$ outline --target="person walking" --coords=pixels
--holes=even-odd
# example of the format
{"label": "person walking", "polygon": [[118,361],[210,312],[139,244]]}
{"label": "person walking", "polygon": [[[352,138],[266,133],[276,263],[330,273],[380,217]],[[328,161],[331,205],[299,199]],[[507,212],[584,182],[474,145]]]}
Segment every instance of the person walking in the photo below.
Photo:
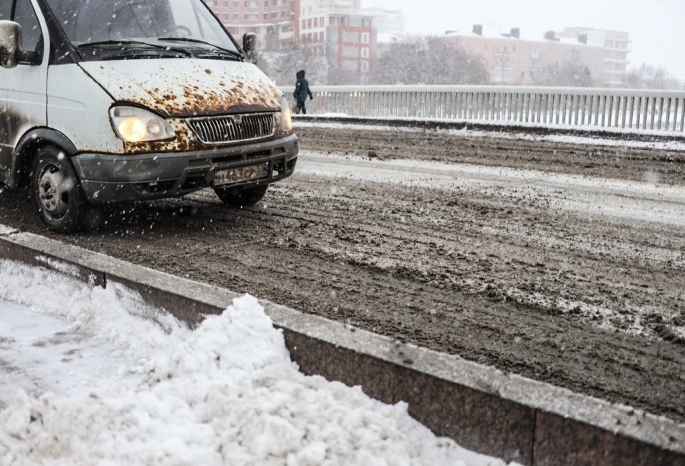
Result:
{"label": "person walking", "polygon": [[299,114],[301,112],[306,115],[306,110],[305,103],[308,95],[310,99],[314,99],[308,83],[307,79],[305,79],[305,70],[299,70],[296,75],[297,79],[294,93],[293,95],[297,103],[297,107],[295,113]]}

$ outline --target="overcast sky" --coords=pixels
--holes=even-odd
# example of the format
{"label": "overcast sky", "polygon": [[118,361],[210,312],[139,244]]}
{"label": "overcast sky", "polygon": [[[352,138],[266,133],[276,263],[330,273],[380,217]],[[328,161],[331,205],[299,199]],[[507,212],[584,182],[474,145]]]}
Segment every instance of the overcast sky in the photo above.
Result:
{"label": "overcast sky", "polygon": [[520,27],[524,36],[540,36],[547,30],[563,30],[563,26],[581,26],[628,31],[632,40],[629,67],[638,66],[644,62],[666,67],[674,77],[685,81],[685,55],[682,51],[685,41],[685,0],[362,0],[363,6],[380,6],[402,10],[405,14],[407,32],[413,34],[427,34],[442,35],[447,30],[470,31],[473,24],[484,24],[485,33],[508,32],[511,27]]}

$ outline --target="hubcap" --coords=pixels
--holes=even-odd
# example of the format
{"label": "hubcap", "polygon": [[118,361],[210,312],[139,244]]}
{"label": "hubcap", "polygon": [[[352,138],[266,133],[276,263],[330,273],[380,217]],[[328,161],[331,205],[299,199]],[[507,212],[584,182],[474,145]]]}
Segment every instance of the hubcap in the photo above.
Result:
{"label": "hubcap", "polygon": [[61,218],[68,211],[68,188],[66,180],[63,174],[58,167],[52,164],[48,164],[43,169],[39,177],[38,187],[39,191],[39,198],[45,212],[50,216],[56,219]]}

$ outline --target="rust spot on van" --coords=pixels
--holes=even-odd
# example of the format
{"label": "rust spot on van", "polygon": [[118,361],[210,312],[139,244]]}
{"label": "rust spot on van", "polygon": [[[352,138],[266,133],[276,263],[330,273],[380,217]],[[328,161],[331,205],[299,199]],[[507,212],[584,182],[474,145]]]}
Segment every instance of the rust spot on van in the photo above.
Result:
{"label": "rust spot on van", "polygon": [[24,121],[20,112],[15,111],[10,108],[0,108],[0,143],[14,145],[20,136],[19,131]]}
{"label": "rust spot on van", "polygon": [[6,47],[2,46],[0,46],[0,63],[3,67],[7,66],[11,63],[16,63],[14,56],[10,53]]}
{"label": "rust spot on van", "polygon": [[280,111],[282,94],[272,81],[252,65],[240,63],[216,63],[198,62],[190,64],[184,60],[175,61],[173,67],[167,65],[157,68],[152,67],[143,76],[137,68],[125,63],[118,63],[110,69],[106,64],[104,71],[97,69],[93,77],[108,89],[114,89],[113,99],[121,103],[130,103],[143,106],[170,120],[198,116],[221,115],[255,112]]}
{"label": "rust spot on van", "polygon": [[[13,108],[11,103],[4,107],[0,107],[0,143],[8,144],[14,149],[23,143],[32,144],[31,140],[26,138],[26,134],[32,127],[30,120],[26,119],[21,109]],[[0,157],[0,170],[9,174],[9,178],[4,181],[9,187],[16,187],[28,184],[28,175],[30,171],[32,159],[29,153],[20,153],[14,154],[7,152],[5,158]],[[15,163],[14,155],[18,158]]]}
{"label": "rust spot on van", "polygon": [[212,70],[197,66],[196,71],[188,74],[198,76],[198,73],[211,74],[214,78],[209,78],[213,85],[204,84],[205,79],[200,78],[195,82],[168,76],[164,81],[149,85],[141,82],[140,86],[148,92],[136,94],[136,103],[148,107],[164,116],[183,117],[225,114],[254,111],[280,111],[282,93],[269,79],[259,78],[255,79],[255,74],[247,72],[238,73],[234,70]]}
{"label": "rust spot on van", "polygon": [[167,93],[160,95],[158,88],[150,90],[150,99],[140,99],[139,103],[159,111],[163,114],[174,116],[192,116],[224,114],[255,111],[275,111],[280,110],[281,98],[281,93],[275,86],[261,87],[247,85],[241,81],[236,81],[230,89],[224,84],[214,88],[204,88],[194,85],[186,85],[181,88],[178,95]]}

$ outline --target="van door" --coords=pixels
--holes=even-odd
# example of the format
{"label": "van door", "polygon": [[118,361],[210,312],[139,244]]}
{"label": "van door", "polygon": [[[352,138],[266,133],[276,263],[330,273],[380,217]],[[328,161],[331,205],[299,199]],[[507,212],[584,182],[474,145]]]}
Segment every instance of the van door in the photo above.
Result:
{"label": "van door", "polygon": [[32,128],[47,126],[46,99],[48,60],[47,46],[48,38],[46,25],[42,17],[36,13],[39,9],[34,0],[2,0],[3,5],[0,9],[0,14],[8,15],[7,3],[11,6],[11,19],[22,26],[23,45],[24,49],[38,52],[41,57],[41,63],[33,66],[27,63],[21,63],[13,69],[0,68],[0,177],[4,183],[12,181],[9,175],[15,147],[23,135]]}

